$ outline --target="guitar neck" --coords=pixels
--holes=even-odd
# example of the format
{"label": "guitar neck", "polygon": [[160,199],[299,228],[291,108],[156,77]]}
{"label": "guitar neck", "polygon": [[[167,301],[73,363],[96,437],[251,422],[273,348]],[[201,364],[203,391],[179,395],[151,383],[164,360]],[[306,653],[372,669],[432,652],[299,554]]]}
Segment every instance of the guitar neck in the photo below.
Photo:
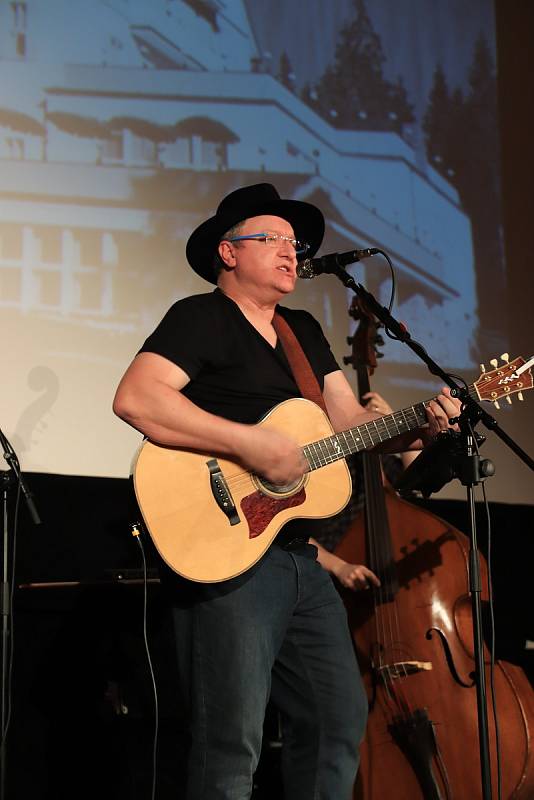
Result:
{"label": "guitar neck", "polygon": [[[333,435],[306,445],[302,449],[309,466],[309,471],[317,469],[354,453],[370,449],[397,436],[420,427],[428,422],[425,411],[431,400],[427,400],[381,417],[372,421]],[[468,389],[471,396],[478,396],[474,387],[469,385]]]}

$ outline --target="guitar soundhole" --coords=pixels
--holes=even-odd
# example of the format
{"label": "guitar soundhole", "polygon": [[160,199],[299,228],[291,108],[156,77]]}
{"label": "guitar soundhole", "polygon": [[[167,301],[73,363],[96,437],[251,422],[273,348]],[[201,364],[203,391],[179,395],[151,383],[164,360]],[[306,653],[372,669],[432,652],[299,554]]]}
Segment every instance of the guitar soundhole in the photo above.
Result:
{"label": "guitar soundhole", "polygon": [[289,497],[297,493],[305,484],[307,476],[305,475],[296,481],[284,485],[274,484],[258,476],[253,475],[252,478],[255,485],[260,492],[276,499],[280,499]]}

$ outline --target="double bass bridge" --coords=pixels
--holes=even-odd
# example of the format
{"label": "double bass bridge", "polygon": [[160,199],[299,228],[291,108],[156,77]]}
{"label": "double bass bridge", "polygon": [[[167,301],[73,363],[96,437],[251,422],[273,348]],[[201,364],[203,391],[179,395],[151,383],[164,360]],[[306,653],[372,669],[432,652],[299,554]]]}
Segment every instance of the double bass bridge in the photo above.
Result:
{"label": "double bass bridge", "polygon": [[391,664],[386,664],[376,668],[377,674],[384,679],[398,679],[424,671],[430,671],[433,669],[432,662],[418,661],[413,660],[411,661],[402,661],[394,662]]}

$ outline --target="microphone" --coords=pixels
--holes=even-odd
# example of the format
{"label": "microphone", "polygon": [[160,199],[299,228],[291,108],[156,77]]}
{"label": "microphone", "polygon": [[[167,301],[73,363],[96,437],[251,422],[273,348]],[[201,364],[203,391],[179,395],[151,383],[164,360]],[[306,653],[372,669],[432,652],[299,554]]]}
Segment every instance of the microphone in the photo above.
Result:
{"label": "microphone", "polygon": [[376,248],[367,248],[340,253],[331,253],[318,258],[306,259],[298,263],[296,272],[298,277],[304,279],[311,279],[321,274],[328,273],[336,273],[341,268],[349,264],[357,262],[364,258],[377,254],[381,251]]}

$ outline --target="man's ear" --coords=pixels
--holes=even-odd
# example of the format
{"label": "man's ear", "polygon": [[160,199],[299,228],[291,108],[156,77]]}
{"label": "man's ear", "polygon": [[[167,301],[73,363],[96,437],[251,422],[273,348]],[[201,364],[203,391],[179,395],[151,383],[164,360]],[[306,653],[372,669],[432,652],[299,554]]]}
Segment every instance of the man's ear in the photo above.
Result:
{"label": "man's ear", "polygon": [[233,269],[236,265],[236,260],[234,252],[234,247],[229,241],[224,240],[219,243],[218,248],[219,257],[225,266],[226,269]]}

